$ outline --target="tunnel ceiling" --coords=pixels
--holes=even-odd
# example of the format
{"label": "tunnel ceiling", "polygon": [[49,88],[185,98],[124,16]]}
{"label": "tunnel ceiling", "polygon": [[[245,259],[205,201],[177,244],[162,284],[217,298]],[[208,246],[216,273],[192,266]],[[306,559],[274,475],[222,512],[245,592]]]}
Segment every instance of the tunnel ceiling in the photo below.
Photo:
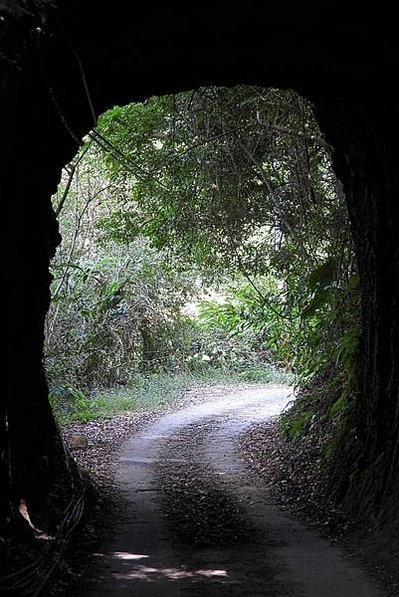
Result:
{"label": "tunnel ceiling", "polygon": [[[244,83],[295,89],[315,103],[317,107],[343,103],[359,106],[372,97],[378,99],[385,86],[384,101],[390,101],[389,87],[395,85],[392,77],[397,59],[394,23],[390,16],[365,9],[348,11],[348,7],[313,10],[309,7],[268,3],[257,9],[242,7],[238,10],[215,11],[215,7],[202,6],[190,14],[173,6],[154,9],[150,6],[127,16],[120,1],[108,8],[82,11],[81,3],[73,1],[52,3],[44,18],[37,7],[10,19],[9,35],[5,37],[5,48],[19,68],[10,67],[10,78],[20,86],[20,95],[11,99],[14,109],[16,99],[28,122],[20,117],[18,124],[37,138],[40,130],[41,142],[35,151],[44,151],[40,159],[52,169],[61,167],[75,155],[78,139],[94,125],[90,102],[97,116],[113,105],[126,103],[153,95],[174,92],[212,83],[229,85]],[[37,1],[24,3],[32,7],[43,6]],[[10,140],[18,142],[15,129]]]}

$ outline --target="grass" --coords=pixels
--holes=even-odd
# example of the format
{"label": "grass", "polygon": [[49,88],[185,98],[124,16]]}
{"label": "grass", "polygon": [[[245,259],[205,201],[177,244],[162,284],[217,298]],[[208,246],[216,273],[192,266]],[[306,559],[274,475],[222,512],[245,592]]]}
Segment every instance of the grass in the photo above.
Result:
{"label": "grass", "polygon": [[288,373],[267,369],[255,369],[242,372],[234,372],[208,368],[200,372],[192,373],[182,373],[174,375],[164,373],[154,374],[136,374],[128,386],[110,389],[96,390],[90,397],[86,397],[79,391],[74,388],[66,387],[59,391],[53,391],[50,395],[50,400],[56,417],[61,425],[66,425],[77,421],[84,422],[91,420],[109,418],[125,411],[135,412],[161,410],[178,401],[189,388],[220,384],[237,385],[245,383],[292,383],[293,377]]}

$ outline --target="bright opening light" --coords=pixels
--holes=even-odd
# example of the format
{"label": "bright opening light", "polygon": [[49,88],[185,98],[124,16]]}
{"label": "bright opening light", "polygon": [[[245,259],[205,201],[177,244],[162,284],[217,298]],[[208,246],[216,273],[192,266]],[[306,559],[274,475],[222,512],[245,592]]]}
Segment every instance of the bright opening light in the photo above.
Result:
{"label": "bright opening light", "polygon": [[150,555],[139,554],[135,554],[128,552],[113,552],[111,555],[116,558],[124,560],[138,560],[146,558],[150,557],[148,556]]}

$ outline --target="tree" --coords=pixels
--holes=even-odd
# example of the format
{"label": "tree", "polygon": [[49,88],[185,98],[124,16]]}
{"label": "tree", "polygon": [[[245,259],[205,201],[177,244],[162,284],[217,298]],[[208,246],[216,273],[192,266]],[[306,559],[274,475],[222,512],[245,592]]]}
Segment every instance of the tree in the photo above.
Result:
{"label": "tree", "polygon": [[[134,372],[167,370],[171,368],[180,350],[186,321],[181,307],[196,294],[195,273],[190,270],[182,272],[172,270],[166,253],[152,248],[142,235],[122,245],[106,238],[98,224],[101,219],[112,216],[113,210],[118,203],[119,195],[114,193],[115,186],[102,171],[102,164],[96,148],[89,142],[65,173],[64,180],[54,198],[54,203],[59,212],[60,224],[63,241],[52,263],[52,301],[46,324],[45,362],[51,387],[58,385],[72,385],[88,391],[94,388],[111,386],[126,383]],[[72,181],[71,172],[76,176]]]}
{"label": "tree", "polygon": [[[211,87],[177,95],[151,98],[144,103],[114,108],[102,116],[92,137],[101,149],[112,180],[119,187],[120,199],[113,213],[103,219],[101,224],[107,237],[119,242],[125,242],[139,234],[145,235],[153,246],[165,249],[181,262],[199,267],[204,275],[215,279],[216,275],[244,276],[265,309],[281,320],[280,328],[283,336],[290,335],[290,343],[297,347],[292,358],[296,371],[304,378],[310,377],[343,355],[341,341],[348,345],[347,337],[356,337],[358,318],[347,313],[358,312],[356,267],[347,211],[341,187],[332,169],[330,150],[320,131],[310,105],[295,93],[253,87],[215,88]],[[280,281],[274,298],[266,300],[257,286],[256,277],[272,274]]]}

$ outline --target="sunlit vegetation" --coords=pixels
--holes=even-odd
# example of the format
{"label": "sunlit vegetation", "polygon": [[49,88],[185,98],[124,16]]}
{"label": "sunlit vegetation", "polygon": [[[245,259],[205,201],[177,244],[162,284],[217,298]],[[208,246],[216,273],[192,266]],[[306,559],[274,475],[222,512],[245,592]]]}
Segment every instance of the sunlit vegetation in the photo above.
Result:
{"label": "sunlit vegetation", "polygon": [[[358,280],[346,207],[341,187],[331,167],[331,148],[326,144],[309,103],[293,92],[251,87],[220,88],[212,87],[174,95],[151,98],[144,102],[111,109],[100,117],[97,128],[88,135],[78,155],[66,168],[54,202],[64,240],[53,262],[52,306],[47,321],[46,362],[53,403],[65,411],[68,400],[81,405],[80,417],[84,420],[98,413],[143,405],[137,387],[173,377],[175,387],[182,387],[197,376],[219,379],[225,375],[246,381],[282,380],[281,373],[295,376],[298,386],[308,385],[329,371],[335,380],[334,413],[349,401],[359,325],[359,299]],[[310,417],[302,412],[291,433],[298,435]],[[160,403],[170,400],[161,383],[158,394]]]}

